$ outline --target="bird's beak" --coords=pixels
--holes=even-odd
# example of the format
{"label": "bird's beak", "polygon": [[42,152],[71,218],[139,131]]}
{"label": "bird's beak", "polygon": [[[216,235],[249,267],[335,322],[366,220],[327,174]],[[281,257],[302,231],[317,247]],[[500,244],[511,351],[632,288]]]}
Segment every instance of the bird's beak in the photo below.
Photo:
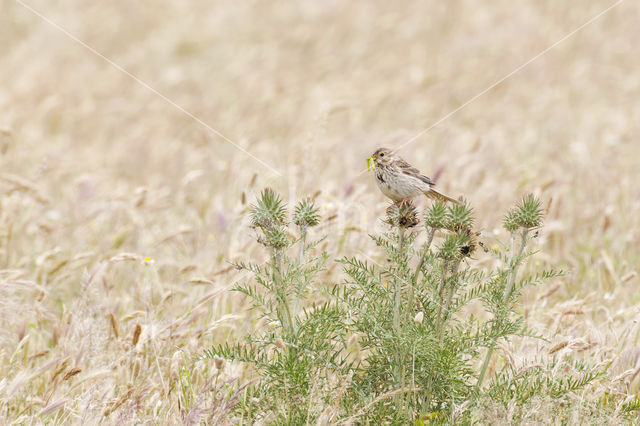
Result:
{"label": "bird's beak", "polygon": [[367,169],[367,171],[371,171],[375,169],[375,162],[376,158],[373,156],[371,156],[366,159]]}

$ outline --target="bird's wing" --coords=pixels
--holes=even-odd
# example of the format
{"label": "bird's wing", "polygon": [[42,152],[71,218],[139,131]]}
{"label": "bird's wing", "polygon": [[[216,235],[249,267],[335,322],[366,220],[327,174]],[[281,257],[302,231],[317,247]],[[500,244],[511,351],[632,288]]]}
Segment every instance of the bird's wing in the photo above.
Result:
{"label": "bird's wing", "polygon": [[399,159],[397,162],[398,167],[405,173],[419,179],[425,183],[431,186],[435,185],[435,182],[427,176],[421,174],[419,170],[412,166],[403,159]]}

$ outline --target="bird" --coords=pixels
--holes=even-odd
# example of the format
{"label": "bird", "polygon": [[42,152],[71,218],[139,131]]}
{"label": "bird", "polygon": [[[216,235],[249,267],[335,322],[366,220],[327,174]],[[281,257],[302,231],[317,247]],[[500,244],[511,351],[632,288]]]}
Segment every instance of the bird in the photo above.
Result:
{"label": "bird", "polygon": [[380,147],[367,160],[368,167],[372,161],[377,185],[383,194],[392,200],[397,204],[410,200],[422,194],[431,199],[443,201],[461,205],[462,202],[441,193],[434,189],[435,182],[431,179],[423,174],[416,168],[412,166],[389,148]]}

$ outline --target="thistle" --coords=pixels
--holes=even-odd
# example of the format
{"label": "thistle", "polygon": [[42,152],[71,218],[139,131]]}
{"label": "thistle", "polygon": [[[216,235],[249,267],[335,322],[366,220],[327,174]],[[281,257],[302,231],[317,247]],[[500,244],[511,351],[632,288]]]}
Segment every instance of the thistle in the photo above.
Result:
{"label": "thistle", "polygon": [[306,228],[316,226],[319,222],[319,210],[311,199],[307,198],[299,202],[294,211],[293,218],[293,223],[303,229]]}
{"label": "thistle", "polygon": [[530,193],[522,199],[518,204],[505,215],[503,222],[505,229],[511,233],[516,231],[521,228],[528,229],[539,227],[542,223],[543,217],[543,212],[540,201]]}
{"label": "thistle", "polygon": [[279,195],[270,188],[266,188],[262,192],[256,203],[251,205],[250,212],[252,226],[263,229],[267,229],[277,225],[282,225],[286,224],[286,218],[287,212],[286,205],[282,200]]}
{"label": "thistle", "polygon": [[447,208],[444,202],[440,201],[435,201],[431,206],[427,212],[424,220],[425,226],[435,229],[442,229],[446,227],[447,221]]}
{"label": "thistle", "polygon": [[466,204],[459,204],[461,205],[453,204],[447,210],[445,220],[445,228],[456,233],[463,230],[469,230],[472,228],[474,220],[472,214],[472,209]]}
{"label": "thistle", "polygon": [[[259,383],[247,387],[247,395],[256,395],[256,398],[247,397],[248,403],[241,408],[244,415],[253,420],[268,415],[273,424],[305,424],[319,415],[314,406],[316,385],[329,390],[338,385],[327,378],[342,375],[349,365],[344,361],[337,361],[338,356],[342,355],[343,347],[335,343],[344,341],[344,323],[335,304],[305,306],[317,275],[323,268],[327,258],[325,253],[315,256],[305,256],[311,246],[316,247],[318,240],[306,244],[307,229],[319,224],[319,211],[310,198],[297,203],[292,216],[292,224],[288,222],[286,205],[274,190],[264,189],[250,209],[251,226],[262,231],[257,240],[269,250],[270,260],[262,264],[239,262],[235,265],[255,276],[253,281],[237,285],[234,290],[246,295],[260,315],[266,319],[267,329],[256,331],[244,340],[231,345],[226,344],[215,345],[203,355],[213,361],[219,373],[221,360],[240,361],[252,364],[261,377]],[[294,225],[300,230],[300,239],[292,238]],[[299,245],[298,260],[290,254]],[[291,403],[292,399],[300,400],[301,404]]]}
{"label": "thistle", "polygon": [[280,225],[276,225],[270,227],[263,230],[264,231],[265,239],[261,240],[264,244],[277,250],[283,249],[289,246],[290,240],[285,227]]}
{"label": "thistle", "polygon": [[419,222],[416,208],[412,201],[408,200],[400,203],[393,203],[387,210],[387,218],[386,222],[395,227],[402,228],[410,228],[416,226]]}

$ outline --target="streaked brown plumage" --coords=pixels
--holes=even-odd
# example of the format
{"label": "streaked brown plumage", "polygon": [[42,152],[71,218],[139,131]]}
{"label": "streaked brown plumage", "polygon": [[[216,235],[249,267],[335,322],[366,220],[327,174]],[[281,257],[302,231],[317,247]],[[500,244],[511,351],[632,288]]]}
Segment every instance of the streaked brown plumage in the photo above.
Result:
{"label": "streaked brown plumage", "polygon": [[423,194],[430,198],[460,204],[461,202],[445,195],[432,188],[436,184],[428,177],[421,174],[419,170],[412,166],[391,150],[386,148],[379,148],[373,153],[372,157],[375,164],[375,170],[376,182],[380,190],[389,198],[396,202],[411,199],[419,195]]}

